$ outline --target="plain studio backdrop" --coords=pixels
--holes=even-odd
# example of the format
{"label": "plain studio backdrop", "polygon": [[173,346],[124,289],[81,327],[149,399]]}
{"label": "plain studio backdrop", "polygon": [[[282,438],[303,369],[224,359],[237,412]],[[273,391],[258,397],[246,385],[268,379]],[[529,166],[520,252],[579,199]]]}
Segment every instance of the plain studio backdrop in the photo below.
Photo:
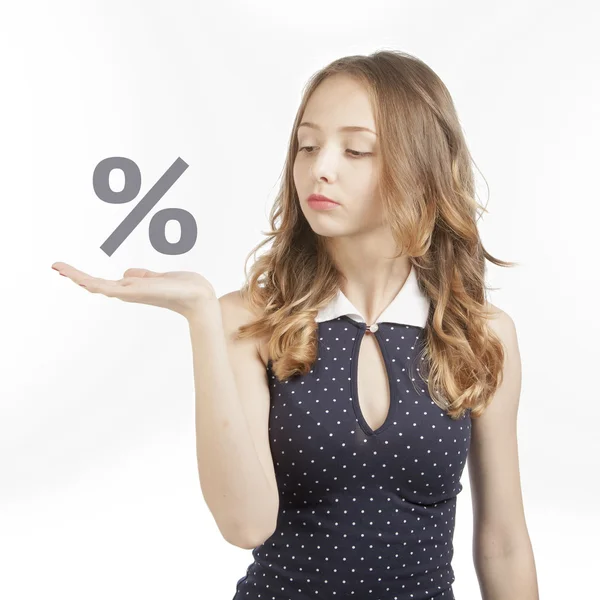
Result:
{"label": "plain studio backdrop", "polygon": [[[128,267],[200,271],[221,295],[242,286],[244,258],[268,227],[267,215],[279,183],[292,122],[303,87],[312,73],[337,57],[386,49],[404,50],[424,60],[440,75],[452,94],[477,167],[478,197],[489,211],[479,223],[485,247],[496,257],[521,263],[510,270],[487,265],[491,301],[515,319],[522,357],[523,381],[518,423],[520,464],[525,508],[543,600],[590,598],[596,589],[599,529],[597,505],[599,397],[595,376],[598,372],[598,169],[600,129],[598,6],[590,2],[366,2],[304,0],[300,2],[80,1],[10,3],[0,20],[2,217],[0,448],[0,597],[7,600],[196,599],[230,600],[253,556],[223,540],[200,492],[195,451],[194,389],[190,338],[186,319],[170,311],[91,294],[51,269],[51,263],[62,260],[96,276],[117,280]],[[454,546],[455,594],[461,600],[480,598],[472,558],[472,508],[466,468],[458,501]],[[194,215],[198,239],[187,253],[172,256],[156,251],[149,239],[149,219],[165,207],[183,209]],[[97,164],[112,156],[133,160],[141,172],[140,194],[128,204],[109,204],[95,194],[92,177]],[[102,243],[178,157],[190,165],[154,208],[110,257],[100,249]],[[109,180],[114,192],[124,188],[123,172],[114,169]],[[168,222],[165,235],[173,243],[179,239],[179,224]]]}

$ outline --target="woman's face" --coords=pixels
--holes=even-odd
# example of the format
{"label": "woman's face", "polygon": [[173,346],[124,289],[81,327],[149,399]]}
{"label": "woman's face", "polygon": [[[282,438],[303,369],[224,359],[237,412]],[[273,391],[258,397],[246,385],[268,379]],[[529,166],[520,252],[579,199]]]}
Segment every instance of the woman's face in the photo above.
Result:
{"label": "woman's face", "polygon": [[[379,163],[377,134],[368,94],[358,82],[348,76],[335,75],[322,82],[308,101],[297,133],[298,149],[293,168],[293,176],[302,211],[311,227],[317,234],[330,237],[360,233],[382,226],[382,209],[376,192]],[[310,194],[321,194],[339,203],[333,210],[319,210],[306,203]],[[344,127],[363,127],[372,131],[348,131]],[[310,123],[317,127],[307,126],[303,123]]]}

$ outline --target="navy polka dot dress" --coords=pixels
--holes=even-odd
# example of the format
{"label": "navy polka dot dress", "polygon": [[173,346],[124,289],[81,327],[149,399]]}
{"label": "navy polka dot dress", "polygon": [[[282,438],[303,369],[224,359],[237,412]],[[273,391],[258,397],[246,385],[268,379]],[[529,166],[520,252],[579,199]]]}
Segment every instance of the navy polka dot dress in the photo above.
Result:
{"label": "navy polka dot dress", "polygon": [[[369,326],[342,292],[318,314],[318,357],[309,373],[281,382],[273,375],[271,360],[267,367],[271,397],[269,436],[281,503],[275,533],[261,545],[252,550],[254,560],[236,586],[235,600],[300,600],[356,598],[362,600],[454,600],[452,559],[456,501],[471,439],[471,413],[454,421],[432,401],[425,384],[418,378],[418,365],[430,300],[421,292],[413,268],[400,291],[376,322]],[[375,431],[367,424],[358,401],[357,368],[359,347],[365,334],[374,334],[384,361],[390,389],[390,405],[386,419]]]}

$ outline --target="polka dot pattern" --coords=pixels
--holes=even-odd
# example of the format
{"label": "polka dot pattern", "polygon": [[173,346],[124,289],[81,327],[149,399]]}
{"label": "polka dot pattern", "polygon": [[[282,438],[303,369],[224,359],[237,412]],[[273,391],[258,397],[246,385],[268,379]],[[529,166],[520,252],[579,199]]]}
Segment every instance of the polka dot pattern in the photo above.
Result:
{"label": "polka dot pattern", "polygon": [[471,436],[470,412],[456,422],[432,401],[426,386],[418,377],[419,354],[424,337],[422,327],[380,321],[374,333],[382,353],[392,392],[387,419],[374,432],[365,421],[358,404],[356,369],[359,348],[366,329],[365,323],[344,315],[318,324],[318,356],[309,373],[280,382],[273,373],[270,360],[267,368],[271,398],[269,434],[280,498],[280,506],[276,530],[268,540],[252,550],[254,560],[237,584],[234,600],[295,600],[349,598],[377,600],[454,600],[452,559],[456,501],[462,487],[460,480],[466,462]]}

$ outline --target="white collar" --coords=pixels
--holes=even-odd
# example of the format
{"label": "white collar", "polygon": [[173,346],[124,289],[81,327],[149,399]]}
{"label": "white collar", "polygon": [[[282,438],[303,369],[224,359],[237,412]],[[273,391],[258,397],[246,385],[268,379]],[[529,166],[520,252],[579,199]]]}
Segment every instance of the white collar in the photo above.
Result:
{"label": "white collar", "polygon": [[[398,324],[413,325],[424,329],[429,314],[430,300],[419,286],[413,265],[404,284],[396,296],[375,322],[392,322]],[[324,307],[319,310],[315,318],[316,322],[328,321],[346,315],[356,321],[364,323],[364,318],[340,289],[338,289],[337,295]]]}

